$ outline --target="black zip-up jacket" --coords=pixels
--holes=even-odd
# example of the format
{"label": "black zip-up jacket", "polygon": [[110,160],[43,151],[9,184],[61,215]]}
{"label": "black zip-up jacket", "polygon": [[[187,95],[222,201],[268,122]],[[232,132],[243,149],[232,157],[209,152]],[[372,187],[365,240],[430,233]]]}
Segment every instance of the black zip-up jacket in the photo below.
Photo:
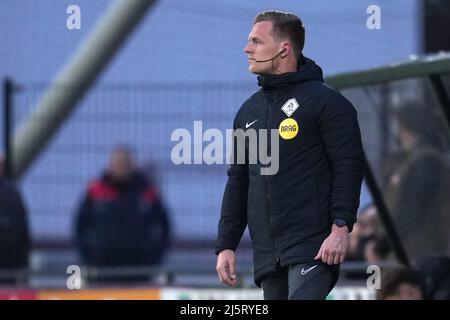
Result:
{"label": "black zip-up jacket", "polygon": [[[262,88],[245,102],[236,115],[233,129],[275,129],[279,131],[279,169],[275,175],[261,175],[262,162],[241,164],[234,162],[228,170],[228,181],[225,188],[217,237],[215,242],[216,254],[225,249],[235,250],[248,223],[254,254],[254,279],[258,287],[263,276],[276,269],[276,265],[284,266],[299,263],[313,262],[324,240],[330,233],[334,218],[343,219],[351,231],[356,218],[363,175],[363,151],[356,110],[350,102],[339,93],[324,84],[321,68],[308,58],[302,56],[297,71],[278,75],[258,75],[258,84]],[[232,147],[236,150],[239,139],[235,140]],[[244,146],[248,157],[248,139]],[[283,130],[292,134],[284,135]]]}

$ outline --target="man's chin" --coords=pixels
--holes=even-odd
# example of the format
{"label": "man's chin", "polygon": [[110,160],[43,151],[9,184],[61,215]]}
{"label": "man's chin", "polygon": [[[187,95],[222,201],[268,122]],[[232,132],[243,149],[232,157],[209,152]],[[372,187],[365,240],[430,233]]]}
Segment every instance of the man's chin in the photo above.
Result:
{"label": "man's chin", "polygon": [[249,71],[250,72],[256,75],[260,75],[264,73],[262,71],[257,69],[258,68],[254,68],[251,64],[248,69]]}

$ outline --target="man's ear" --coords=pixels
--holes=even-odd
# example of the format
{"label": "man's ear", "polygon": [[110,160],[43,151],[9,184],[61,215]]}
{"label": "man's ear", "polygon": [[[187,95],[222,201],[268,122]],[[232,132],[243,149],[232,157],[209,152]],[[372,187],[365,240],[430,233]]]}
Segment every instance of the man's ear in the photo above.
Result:
{"label": "man's ear", "polygon": [[291,48],[289,44],[287,43],[283,45],[283,49],[281,51],[281,58],[286,58],[289,54],[291,50]]}

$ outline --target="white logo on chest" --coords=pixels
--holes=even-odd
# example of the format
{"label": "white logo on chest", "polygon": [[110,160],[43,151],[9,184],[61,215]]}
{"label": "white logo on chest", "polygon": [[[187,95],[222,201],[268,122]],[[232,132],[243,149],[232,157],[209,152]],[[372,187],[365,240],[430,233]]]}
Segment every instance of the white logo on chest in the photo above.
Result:
{"label": "white logo on chest", "polygon": [[299,105],[295,98],[291,98],[293,99],[289,99],[281,108],[285,114],[289,117],[298,109]]}
{"label": "white logo on chest", "polygon": [[257,119],[255,120],[250,123],[246,122],[245,128],[247,129],[251,126],[256,122],[259,120]]}

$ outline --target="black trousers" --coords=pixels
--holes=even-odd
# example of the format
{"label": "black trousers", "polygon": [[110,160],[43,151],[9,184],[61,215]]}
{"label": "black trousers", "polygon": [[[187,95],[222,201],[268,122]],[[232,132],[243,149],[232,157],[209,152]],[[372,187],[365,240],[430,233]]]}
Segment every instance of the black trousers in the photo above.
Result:
{"label": "black trousers", "polygon": [[263,290],[265,300],[325,300],[328,293],[332,290],[338,279],[339,275],[339,265],[329,265],[317,262],[303,264],[297,264],[285,267],[278,267],[277,271],[270,274],[263,278],[261,282],[261,286]]}

